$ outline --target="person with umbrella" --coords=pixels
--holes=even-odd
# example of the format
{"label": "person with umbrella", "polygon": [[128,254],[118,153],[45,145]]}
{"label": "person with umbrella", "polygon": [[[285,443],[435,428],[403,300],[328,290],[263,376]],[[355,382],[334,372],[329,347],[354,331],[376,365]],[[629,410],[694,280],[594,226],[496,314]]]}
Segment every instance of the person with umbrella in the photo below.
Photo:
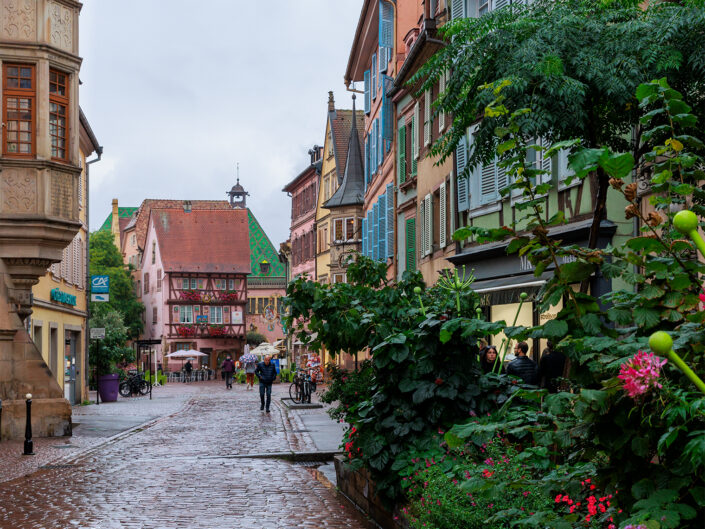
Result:
{"label": "person with umbrella", "polygon": [[[260,410],[266,410],[266,413],[270,413],[270,409],[272,385],[277,375],[276,366],[271,360],[271,356],[266,355],[263,362],[257,364],[255,373],[259,379],[259,385],[261,404]],[[266,395],[266,407],[265,404],[265,393]]]}
{"label": "person with umbrella", "polygon": [[253,354],[248,352],[243,355],[240,359],[241,363],[244,365],[244,369],[246,374],[246,390],[252,390],[254,385],[254,381],[255,373],[257,365],[257,357]]}

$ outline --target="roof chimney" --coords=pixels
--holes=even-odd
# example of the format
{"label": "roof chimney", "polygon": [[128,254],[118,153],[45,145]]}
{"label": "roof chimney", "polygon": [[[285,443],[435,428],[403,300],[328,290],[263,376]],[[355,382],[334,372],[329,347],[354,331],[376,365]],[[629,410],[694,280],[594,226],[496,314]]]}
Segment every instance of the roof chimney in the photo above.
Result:
{"label": "roof chimney", "polygon": [[328,94],[329,94],[328,105],[328,111],[330,112],[334,112],[335,110],[335,103],[334,98],[333,91],[329,91]]}

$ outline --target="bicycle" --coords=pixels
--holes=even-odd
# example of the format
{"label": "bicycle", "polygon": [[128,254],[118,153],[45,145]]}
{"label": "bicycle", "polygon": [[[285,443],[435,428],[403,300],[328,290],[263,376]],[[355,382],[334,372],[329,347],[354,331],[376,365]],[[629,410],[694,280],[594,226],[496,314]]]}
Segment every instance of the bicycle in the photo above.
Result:
{"label": "bicycle", "polygon": [[133,373],[127,379],[120,383],[119,390],[120,395],[124,397],[129,397],[134,394],[138,394],[143,396],[148,394],[150,390],[150,384],[142,378],[141,374]]}
{"label": "bicycle", "polygon": [[294,382],[290,385],[289,392],[290,398],[296,403],[311,403],[312,383],[310,374],[303,371],[297,370],[294,376]]}

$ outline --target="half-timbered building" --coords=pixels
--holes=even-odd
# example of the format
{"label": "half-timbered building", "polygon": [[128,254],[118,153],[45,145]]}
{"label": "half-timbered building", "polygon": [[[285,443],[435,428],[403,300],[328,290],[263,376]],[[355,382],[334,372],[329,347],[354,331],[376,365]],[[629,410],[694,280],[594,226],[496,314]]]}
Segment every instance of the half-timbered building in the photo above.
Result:
{"label": "half-timbered building", "polygon": [[[144,337],[148,339],[162,339],[165,353],[181,350],[195,349],[207,354],[201,363],[216,368],[227,353],[237,357],[243,352],[247,327],[247,278],[251,271],[248,218],[247,209],[209,210],[194,210],[185,207],[176,209],[152,209],[150,213],[141,270],[142,278],[141,286],[146,318]],[[165,368],[174,367],[166,363]]]}

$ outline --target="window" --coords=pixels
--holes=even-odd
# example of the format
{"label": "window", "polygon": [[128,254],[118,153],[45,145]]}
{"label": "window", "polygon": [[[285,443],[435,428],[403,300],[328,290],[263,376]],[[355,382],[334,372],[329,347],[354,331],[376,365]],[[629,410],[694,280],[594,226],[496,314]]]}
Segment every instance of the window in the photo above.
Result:
{"label": "window", "polygon": [[158,270],[157,271],[157,292],[161,292],[162,288],[162,270],[160,269]]}
{"label": "window", "polygon": [[226,280],[224,279],[214,279],[215,289],[220,290],[225,290],[226,288]]}
{"label": "window", "polygon": [[65,161],[68,159],[67,153],[68,139],[67,133],[68,115],[69,96],[68,87],[68,75],[56,70],[50,69],[50,81],[49,85],[50,107],[50,117],[49,121],[52,153],[52,158]]}
{"label": "window", "polygon": [[5,64],[3,70],[3,120],[5,124],[3,131],[3,154],[7,156],[20,157],[29,157],[35,153],[35,92],[34,67],[30,65],[23,65]]}
{"label": "window", "polygon": [[195,278],[191,278],[190,282],[191,290],[194,290],[198,288],[198,280]]}
{"label": "window", "polygon": [[136,234],[132,234],[131,237],[131,244],[132,246],[136,246]]}
{"label": "window", "polygon": [[229,284],[228,289],[231,290],[235,290],[235,279],[229,279]]}
{"label": "window", "polygon": [[156,241],[153,241],[152,244],[152,264],[155,264],[156,260]]}
{"label": "window", "polygon": [[179,306],[179,323],[193,323],[193,307],[189,305],[184,306]]}
{"label": "window", "polygon": [[334,153],[333,148],[332,131],[329,130],[327,139],[328,147],[328,157],[332,157]]}
{"label": "window", "polygon": [[189,279],[187,278],[182,278],[181,283],[182,281],[182,289],[187,290],[189,289]]}
{"label": "window", "polygon": [[143,277],[144,290],[144,294],[148,294],[149,292],[149,273],[145,273]]}
{"label": "window", "polygon": [[136,284],[135,292],[138,297],[139,297],[141,292],[141,281],[137,279]]}
{"label": "window", "polygon": [[335,273],[337,274],[333,274],[333,283],[342,283],[346,282],[346,274],[342,273]]}
{"label": "window", "polygon": [[355,218],[345,218],[345,232],[346,240],[351,241],[356,239],[355,234]]}
{"label": "window", "polygon": [[152,311],[152,323],[153,325],[157,324],[158,318],[158,308],[155,306]]}
{"label": "window", "polygon": [[192,348],[192,344],[188,342],[184,342],[180,343],[177,342],[175,345],[176,351],[185,350],[189,350]]}
{"label": "window", "polygon": [[257,298],[257,314],[263,314],[264,310],[267,300],[266,298]]}
{"label": "window", "polygon": [[210,306],[210,322],[214,324],[223,324],[223,308],[219,306]]}
{"label": "window", "polygon": [[334,220],[333,231],[334,242],[344,242],[344,218],[339,218]]}

